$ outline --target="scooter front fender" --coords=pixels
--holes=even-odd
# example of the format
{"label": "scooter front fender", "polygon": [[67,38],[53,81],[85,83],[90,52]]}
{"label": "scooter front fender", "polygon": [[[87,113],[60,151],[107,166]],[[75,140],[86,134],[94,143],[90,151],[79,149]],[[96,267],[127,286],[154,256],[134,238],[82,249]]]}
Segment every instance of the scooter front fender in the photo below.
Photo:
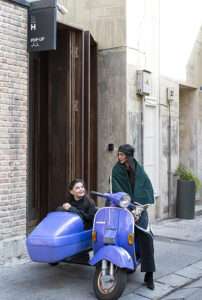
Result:
{"label": "scooter front fender", "polygon": [[134,268],[134,264],[132,259],[128,252],[123,248],[121,247],[110,245],[109,246],[105,246],[98,250],[94,257],[89,261],[90,265],[95,265],[99,262],[105,259],[106,260],[111,262],[115,265],[121,268],[125,268],[133,270]]}

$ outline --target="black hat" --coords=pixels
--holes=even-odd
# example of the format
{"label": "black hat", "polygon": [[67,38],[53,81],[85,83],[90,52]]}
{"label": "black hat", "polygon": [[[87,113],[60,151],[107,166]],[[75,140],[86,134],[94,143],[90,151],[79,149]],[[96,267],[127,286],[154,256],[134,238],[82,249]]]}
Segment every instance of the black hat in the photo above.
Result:
{"label": "black hat", "polygon": [[120,145],[118,149],[118,152],[122,152],[123,153],[127,156],[129,157],[133,157],[134,153],[134,149],[131,145],[127,144],[122,144],[124,145]]}

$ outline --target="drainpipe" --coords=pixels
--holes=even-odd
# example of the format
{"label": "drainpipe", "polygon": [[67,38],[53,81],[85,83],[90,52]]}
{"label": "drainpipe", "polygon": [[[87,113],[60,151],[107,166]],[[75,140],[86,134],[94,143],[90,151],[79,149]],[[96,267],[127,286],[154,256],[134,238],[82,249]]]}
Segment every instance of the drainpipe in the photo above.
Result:
{"label": "drainpipe", "polygon": [[172,134],[171,129],[172,131],[171,124],[171,120],[172,122],[171,115],[171,101],[172,103],[175,99],[175,89],[174,87],[170,87],[168,88],[167,89],[167,98],[169,115],[168,120],[168,217],[171,217],[171,207],[172,195],[171,191],[172,187]]}
{"label": "drainpipe", "polygon": [[170,101],[168,101],[169,118],[168,119],[168,217],[170,217],[171,199],[171,182],[172,184],[171,178],[172,174],[171,173],[171,168],[172,160],[171,156],[172,152],[171,141],[172,136],[171,135],[171,108]]}
{"label": "drainpipe", "polygon": [[144,164],[144,105],[145,97],[142,97],[141,102],[141,163],[143,167]]}

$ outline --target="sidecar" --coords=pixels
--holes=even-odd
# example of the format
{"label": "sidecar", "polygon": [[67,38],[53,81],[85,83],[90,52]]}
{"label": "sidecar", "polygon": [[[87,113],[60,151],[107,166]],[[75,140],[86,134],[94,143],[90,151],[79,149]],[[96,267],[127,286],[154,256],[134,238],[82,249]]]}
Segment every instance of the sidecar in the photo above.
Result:
{"label": "sidecar", "polygon": [[81,218],[77,215],[73,213],[67,212],[52,212],[47,215],[38,225],[27,238],[26,244],[29,255],[32,261],[38,262],[49,263],[53,263],[61,261],[65,259],[73,256],[84,251],[90,250],[92,247],[92,239],[91,241],[92,230],[85,230],[83,222]]}

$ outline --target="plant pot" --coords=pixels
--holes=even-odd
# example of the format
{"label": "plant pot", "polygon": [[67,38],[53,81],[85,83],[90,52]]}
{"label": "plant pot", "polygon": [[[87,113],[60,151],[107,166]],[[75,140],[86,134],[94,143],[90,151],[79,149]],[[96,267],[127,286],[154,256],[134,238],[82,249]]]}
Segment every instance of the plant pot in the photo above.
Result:
{"label": "plant pot", "polygon": [[178,218],[189,219],[193,219],[195,216],[195,198],[196,190],[194,181],[178,180],[177,185],[177,190],[176,209],[176,217]]}

